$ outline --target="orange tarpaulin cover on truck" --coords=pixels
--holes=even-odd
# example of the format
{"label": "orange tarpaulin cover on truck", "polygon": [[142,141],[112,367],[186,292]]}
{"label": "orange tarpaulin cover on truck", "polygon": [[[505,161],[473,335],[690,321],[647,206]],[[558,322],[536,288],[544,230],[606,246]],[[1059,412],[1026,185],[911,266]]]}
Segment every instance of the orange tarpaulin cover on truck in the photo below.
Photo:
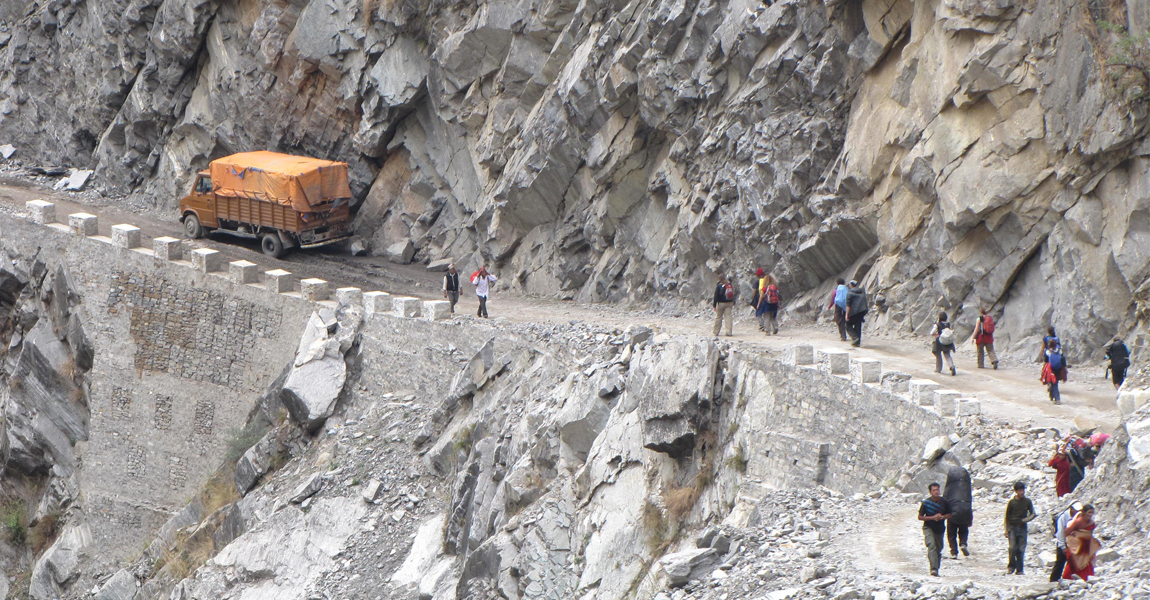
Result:
{"label": "orange tarpaulin cover on truck", "polygon": [[300,213],[312,212],[315,206],[331,200],[351,197],[348,180],[346,163],[283,154],[265,151],[236,154],[212,161],[209,168],[214,193],[223,196],[256,198],[290,206]]}

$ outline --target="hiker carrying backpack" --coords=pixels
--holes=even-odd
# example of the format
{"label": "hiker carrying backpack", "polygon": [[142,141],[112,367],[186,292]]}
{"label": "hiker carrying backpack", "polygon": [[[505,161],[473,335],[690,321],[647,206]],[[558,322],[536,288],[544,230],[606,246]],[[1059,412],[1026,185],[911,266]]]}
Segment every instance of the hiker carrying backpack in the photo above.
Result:
{"label": "hiker carrying backpack", "polygon": [[936,373],[942,373],[944,358],[953,377],[957,374],[953,360],[952,353],[954,349],[955,333],[948,319],[947,313],[939,312],[938,320],[932,328],[931,334],[934,338],[932,351],[936,359]]}

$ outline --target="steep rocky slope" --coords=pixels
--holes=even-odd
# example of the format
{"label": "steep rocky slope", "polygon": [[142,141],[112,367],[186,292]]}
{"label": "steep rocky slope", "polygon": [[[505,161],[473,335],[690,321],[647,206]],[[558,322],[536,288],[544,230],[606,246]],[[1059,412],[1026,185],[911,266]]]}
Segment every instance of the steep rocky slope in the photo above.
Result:
{"label": "steep rocky slope", "polygon": [[[1141,0],[1011,3],[976,0],[782,0],[497,0],[479,3],[438,0],[116,0],[106,1],[7,1],[0,16],[0,137],[18,145],[18,161],[95,167],[99,188],[171,210],[192,174],[213,157],[259,147],[348,160],[362,204],[357,227],[375,252],[410,237],[420,260],[450,256],[469,267],[483,260],[497,264],[507,283],[529,292],[593,301],[649,301],[658,306],[700,302],[718,271],[766,266],[777,274],[789,299],[819,288],[838,274],[861,275],[881,303],[872,320],[883,328],[922,332],[939,307],[968,318],[985,304],[1004,317],[999,344],[1022,354],[1049,322],[1059,327],[1074,359],[1087,359],[1112,333],[1129,331],[1145,309],[1150,221],[1146,208],[1145,82],[1139,68],[1105,66],[1138,45],[1150,19],[1150,5]],[[817,304],[791,302],[799,313]]]}

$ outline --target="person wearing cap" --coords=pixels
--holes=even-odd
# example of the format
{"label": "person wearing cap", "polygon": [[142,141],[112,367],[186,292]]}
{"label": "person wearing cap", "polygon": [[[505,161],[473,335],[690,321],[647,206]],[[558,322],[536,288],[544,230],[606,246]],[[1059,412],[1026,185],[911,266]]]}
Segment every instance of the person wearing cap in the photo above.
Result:
{"label": "person wearing cap", "polygon": [[1037,516],[1031,500],[1025,496],[1025,484],[1019,480],[1013,487],[1015,495],[1007,504],[1004,521],[1005,535],[1008,539],[1009,548],[1008,553],[1008,574],[1024,575],[1024,560],[1028,534],[1028,523]]}
{"label": "person wearing cap", "polygon": [[1054,534],[1056,545],[1056,560],[1049,579],[1050,582],[1056,582],[1062,579],[1063,572],[1066,565],[1067,557],[1066,553],[1067,547],[1067,543],[1065,534],[1067,525],[1082,509],[1084,505],[1080,502],[1076,501],[1055,518],[1055,530]]}
{"label": "person wearing cap", "polygon": [[450,304],[450,312],[454,313],[455,306],[458,302],[460,289],[459,286],[459,277],[454,264],[450,264],[448,270],[444,278],[444,298],[448,300]]}

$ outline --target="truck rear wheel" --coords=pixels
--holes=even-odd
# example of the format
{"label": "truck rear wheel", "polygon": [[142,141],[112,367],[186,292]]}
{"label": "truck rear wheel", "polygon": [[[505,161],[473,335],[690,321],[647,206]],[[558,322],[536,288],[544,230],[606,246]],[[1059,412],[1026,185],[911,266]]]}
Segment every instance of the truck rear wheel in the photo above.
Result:
{"label": "truck rear wheel", "polygon": [[184,220],[184,225],[187,236],[191,239],[197,239],[202,238],[204,234],[204,230],[197,216],[193,213],[187,215]]}
{"label": "truck rear wheel", "polygon": [[284,253],[283,243],[277,233],[265,233],[261,238],[261,248],[264,254],[274,258],[281,258]]}

